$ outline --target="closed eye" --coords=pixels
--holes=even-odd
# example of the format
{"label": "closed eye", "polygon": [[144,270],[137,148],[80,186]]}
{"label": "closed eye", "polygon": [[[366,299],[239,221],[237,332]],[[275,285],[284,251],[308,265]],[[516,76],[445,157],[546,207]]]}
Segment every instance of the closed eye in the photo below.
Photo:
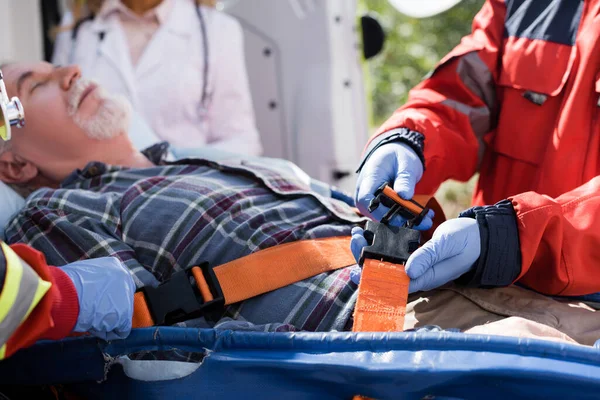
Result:
{"label": "closed eye", "polygon": [[37,82],[31,86],[30,93],[33,93],[35,89],[42,86],[48,82],[46,81],[40,81],[42,82]]}

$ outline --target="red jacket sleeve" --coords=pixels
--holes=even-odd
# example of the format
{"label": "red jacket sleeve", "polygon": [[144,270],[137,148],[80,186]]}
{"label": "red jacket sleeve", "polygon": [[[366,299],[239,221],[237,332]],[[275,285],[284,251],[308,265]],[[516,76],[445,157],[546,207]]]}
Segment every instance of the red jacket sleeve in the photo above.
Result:
{"label": "red jacket sleeve", "polygon": [[370,140],[363,154],[363,158],[368,157],[378,143],[398,129],[404,128],[424,134],[425,173],[416,188],[416,193],[433,194],[442,182],[448,179],[466,181],[476,172],[483,153],[484,136],[493,128],[497,106],[495,88],[498,76],[499,49],[502,41],[506,8],[503,0],[487,0],[483,7],[474,19],[471,33],[463,38],[460,44],[441,60],[430,76],[410,91],[408,101],[387,120]]}
{"label": "red jacket sleeve", "polygon": [[[40,339],[58,339],[66,337],[74,328],[79,312],[79,307],[77,295],[74,285],[68,276],[58,268],[48,266],[42,253],[24,244],[16,244],[9,247],[18,258],[23,270],[15,300],[13,306],[8,309],[4,318],[17,318],[18,325],[12,324],[6,324],[15,328],[8,332],[0,332],[1,336],[7,339],[2,348],[3,358],[9,357],[19,349],[30,346]],[[0,299],[8,284],[11,255],[6,252],[2,251],[1,266],[4,272],[4,277],[0,294]],[[51,284],[49,288],[40,299],[31,301],[34,293],[41,281],[43,285]],[[23,308],[18,307],[24,300],[32,310],[22,321]]]}
{"label": "red jacket sleeve", "polygon": [[516,212],[522,260],[521,270],[518,280],[531,288],[546,294],[561,295],[580,295],[600,292],[600,269],[597,264],[600,258],[600,176],[583,185],[554,199],[544,195],[528,192],[509,198]]}

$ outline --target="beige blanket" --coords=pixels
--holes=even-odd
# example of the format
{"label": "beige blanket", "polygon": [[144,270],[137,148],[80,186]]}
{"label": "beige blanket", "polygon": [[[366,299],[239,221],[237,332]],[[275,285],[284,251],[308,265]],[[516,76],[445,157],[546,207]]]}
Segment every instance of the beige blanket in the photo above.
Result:
{"label": "beige blanket", "polygon": [[457,328],[466,333],[485,334],[524,337],[591,345],[600,338],[600,313],[580,301],[559,301],[516,286],[492,289],[470,289],[449,285],[436,290],[410,295],[406,313],[405,330],[426,325],[437,325],[444,329]]}

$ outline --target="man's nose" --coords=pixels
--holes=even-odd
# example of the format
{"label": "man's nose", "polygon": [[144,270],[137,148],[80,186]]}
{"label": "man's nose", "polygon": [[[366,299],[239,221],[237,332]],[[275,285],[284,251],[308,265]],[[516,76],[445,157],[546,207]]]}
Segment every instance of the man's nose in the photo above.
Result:
{"label": "man's nose", "polygon": [[81,71],[79,67],[75,65],[71,66],[62,67],[59,72],[60,76],[60,80],[61,88],[66,91],[70,89],[73,84],[81,77]]}

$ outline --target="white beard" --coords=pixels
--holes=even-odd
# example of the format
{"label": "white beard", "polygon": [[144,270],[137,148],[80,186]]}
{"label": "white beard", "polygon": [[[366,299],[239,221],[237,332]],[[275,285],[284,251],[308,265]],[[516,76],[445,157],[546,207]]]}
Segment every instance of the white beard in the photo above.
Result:
{"label": "white beard", "polygon": [[87,119],[83,119],[78,115],[76,115],[77,107],[81,95],[91,82],[90,80],[80,79],[73,86],[69,95],[69,104],[68,113],[73,117],[74,121],[86,134],[90,138],[101,140],[111,139],[128,131],[131,112],[131,104],[123,95],[109,95],[104,89],[99,86],[92,95],[96,96],[102,100],[96,113]]}

